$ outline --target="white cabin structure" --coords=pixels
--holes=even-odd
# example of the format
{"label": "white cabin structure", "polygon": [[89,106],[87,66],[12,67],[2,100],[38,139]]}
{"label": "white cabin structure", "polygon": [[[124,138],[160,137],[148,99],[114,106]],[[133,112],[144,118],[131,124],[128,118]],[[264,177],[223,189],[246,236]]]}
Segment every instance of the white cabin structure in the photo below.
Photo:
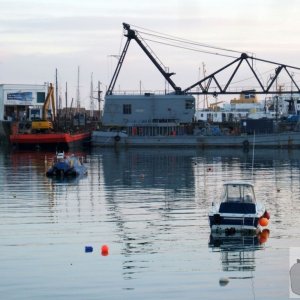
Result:
{"label": "white cabin structure", "polygon": [[31,84],[0,84],[0,121],[10,121],[26,119],[31,119],[33,113],[39,115],[43,106],[47,92],[48,86],[46,83],[41,85]]}

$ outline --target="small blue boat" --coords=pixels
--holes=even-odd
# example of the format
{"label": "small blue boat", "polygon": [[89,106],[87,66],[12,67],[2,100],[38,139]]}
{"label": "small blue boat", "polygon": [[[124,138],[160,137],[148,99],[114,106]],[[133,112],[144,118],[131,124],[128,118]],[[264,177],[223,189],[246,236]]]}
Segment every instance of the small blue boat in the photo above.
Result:
{"label": "small blue boat", "polygon": [[47,178],[48,177],[74,177],[87,174],[87,168],[83,165],[83,161],[82,158],[78,158],[74,155],[69,156],[65,156],[64,152],[59,152],[61,153],[57,153],[53,164],[46,173]]}

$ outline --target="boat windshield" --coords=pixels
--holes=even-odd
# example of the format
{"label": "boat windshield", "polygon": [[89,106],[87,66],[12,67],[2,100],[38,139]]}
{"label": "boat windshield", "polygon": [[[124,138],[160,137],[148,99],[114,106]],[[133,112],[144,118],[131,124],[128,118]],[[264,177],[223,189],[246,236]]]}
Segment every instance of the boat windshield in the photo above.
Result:
{"label": "boat windshield", "polygon": [[224,187],[223,195],[222,200],[223,198],[223,202],[240,202],[251,203],[255,203],[255,197],[254,193],[253,186],[249,185],[239,184],[226,184]]}

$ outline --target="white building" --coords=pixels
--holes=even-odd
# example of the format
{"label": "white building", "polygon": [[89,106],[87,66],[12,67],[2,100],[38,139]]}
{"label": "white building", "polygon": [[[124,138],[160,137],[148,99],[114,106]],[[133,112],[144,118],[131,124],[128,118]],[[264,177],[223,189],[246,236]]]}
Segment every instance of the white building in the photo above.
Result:
{"label": "white building", "polygon": [[213,106],[209,109],[196,111],[195,118],[198,121],[218,123],[229,121],[237,121],[243,118],[255,119],[266,118],[274,119],[290,115],[300,115],[300,95],[295,93],[292,97],[290,94],[281,94],[266,98],[262,101],[258,101],[255,94],[250,91],[243,91],[238,99],[234,98],[228,103],[224,103],[222,107]]}
{"label": "white building", "polygon": [[21,120],[25,118],[30,119],[34,117],[39,117],[46,97],[48,88],[47,84],[38,85],[30,84],[0,84],[0,121],[5,120]]}

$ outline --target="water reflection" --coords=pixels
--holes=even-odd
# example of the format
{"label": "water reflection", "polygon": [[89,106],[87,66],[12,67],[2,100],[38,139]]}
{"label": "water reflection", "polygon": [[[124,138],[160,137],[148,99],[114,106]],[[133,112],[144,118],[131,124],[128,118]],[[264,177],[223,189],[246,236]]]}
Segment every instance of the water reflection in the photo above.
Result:
{"label": "water reflection", "polygon": [[[191,158],[196,155],[196,150],[190,150],[180,151],[172,149],[147,149],[143,150],[139,149],[132,149],[125,151],[107,151],[105,150],[101,152],[101,159],[105,183],[106,187],[117,186],[122,186],[138,188],[140,187],[147,188],[160,188],[166,186],[171,189],[179,189],[183,188],[188,189],[192,189],[193,180],[194,172]],[[179,168],[182,173],[177,173]]]}
{"label": "water reflection", "polygon": [[[268,229],[264,229],[263,231],[256,234],[250,234],[237,233],[230,235],[223,233],[211,233],[209,241],[209,247],[214,251],[220,252],[222,269],[225,272],[251,272],[250,275],[242,275],[243,273],[238,278],[252,278],[254,273],[252,273],[256,268],[255,255],[255,251],[263,249],[264,245],[267,241],[270,233]],[[229,277],[233,279],[237,277]]]}
{"label": "water reflection", "polygon": [[52,186],[55,185],[77,185],[82,179],[87,178],[88,175],[86,174],[79,174],[81,175],[73,176],[64,176],[58,177],[60,176],[52,177],[48,177],[49,182]]}
{"label": "water reflection", "polygon": [[[210,236],[207,214],[212,201],[218,194],[224,180],[233,179],[250,179],[252,155],[239,150],[155,149],[129,149],[116,152],[112,149],[98,149],[86,154],[87,159],[88,176],[78,181],[55,181],[45,176],[46,167],[54,153],[35,152],[31,153],[0,153],[0,188],[2,192],[0,203],[0,224],[4,230],[0,245],[4,250],[0,262],[6,274],[1,285],[8,287],[5,294],[12,297],[23,293],[24,277],[22,272],[26,271],[26,299],[57,298],[53,293],[67,294],[72,291],[75,299],[91,299],[103,294],[103,298],[126,299],[140,299],[147,295],[149,299],[161,299],[163,294],[168,299],[196,299],[201,294],[204,299],[217,299],[216,278],[220,278],[220,269],[230,279],[240,279],[229,284],[232,289],[217,288],[227,292],[224,298],[235,299],[246,293],[244,287],[250,283],[245,278],[255,278],[256,288],[259,299],[274,299],[279,291],[278,299],[283,299],[281,291],[286,288],[278,271],[286,259],[286,249],[298,236],[300,205],[300,151],[257,151],[255,156],[254,175],[257,198],[262,199],[271,215],[272,240],[267,233],[256,236]],[[102,257],[98,251],[88,254],[81,252],[85,245],[98,247],[103,244],[110,245],[109,257]],[[272,287],[275,292],[268,298],[268,293]],[[266,277],[271,279],[267,285],[263,283]],[[264,261],[263,270],[258,267]],[[53,286],[48,286],[47,282],[53,282]]]}

